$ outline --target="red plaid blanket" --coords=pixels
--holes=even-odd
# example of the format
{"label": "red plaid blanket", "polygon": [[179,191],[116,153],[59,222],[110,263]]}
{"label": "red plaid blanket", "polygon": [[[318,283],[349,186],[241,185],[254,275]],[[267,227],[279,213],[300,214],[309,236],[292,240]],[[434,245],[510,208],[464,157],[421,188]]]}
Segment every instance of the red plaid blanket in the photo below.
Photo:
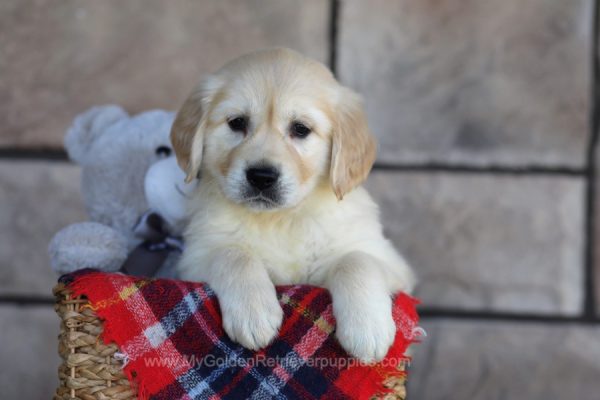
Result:
{"label": "red plaid blanket", "polygon": [[103,340],[118,344],[125,364],[124,370],[129,379],[136,382],[140,399],[330,399],[366,399],[389,390],[382,385],[385,380],[400,373],[396,367],[406,360],[404,353],[408,345],[417,339],[419,333],[415,308],[416,300],[404,294],[398,295],[395,300],[394,315],[398,330],[393,347],[383,361],[374,365],[362,365],[344,352],[333,335],[335,323],[332,313],[330,296],[326,290],[309,286],[284,286],[276,288],[285,316],[279,337],[267,348],[258,352],[252,352],[231,341],[223,331],[217,298],[206,284],[179,281],[146,279],[125,275],[85,271],[63,277],[62,281],[68,284],[75,294],[87,296],[91,307],[104,322]]}

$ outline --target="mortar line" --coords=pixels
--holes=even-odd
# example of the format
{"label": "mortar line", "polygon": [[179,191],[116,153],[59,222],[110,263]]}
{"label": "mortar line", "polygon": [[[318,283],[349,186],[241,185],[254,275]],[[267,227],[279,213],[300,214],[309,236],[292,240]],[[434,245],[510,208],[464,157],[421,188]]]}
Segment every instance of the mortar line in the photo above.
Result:
{"label": "mortar line", "polygon": [[68,161],[68,156],[64,149],[56,148],[13,148],[10,147],[6,148],[0,148],[0,160],[29,160],[52,161]]}
{"label": "mortar line", "polygon": [[596,318],[596,303],[594,263],[595,259],[594,249],[595,233],[595,220],[596,212],[595,208],[596,194],[596,160],[595,153],[598,137],[598,133],[600,113],[598,97],[599,93],[599,54],[598,43],[599,37],[600,11],[599,0],[593,1],[593,13],[591,49],[591,79],[590,102],[590,125],[589,140],[587,150],[587,179],[585,205],[585,221],[584,225],[585,233],[585,255],[583,316],[588,319],[592,319]]}
{"label": "mortar line", "polygon": [[340,7],[339,0],[330,0],[329,21],[329,66],[334,76],[337,75],[337,57],[338,33],[339,15],[339,11]]}
{"label": "mortar line", "polygon": [[21,306],[28,305],[53,305],[55,302],[54,298],[50,297],[43,296],[21,295],[0,295],[0,305],[17,305]]}
{"label": "mortar line", "polygon": [[551,175],[564,176],[585,177],[587,172],[586,167],[556,166],[528,165],[516,166],[493,165],[481,166],[462,164],[430,163],[414,164],[406,163],[392,164],[376,162],[373,168],[374,171],[422,172],[463,173],[501,175]]}
{"label": "mortar line", "polygon": [[591,325],[600,325],[600,317],[589,318],[579,315],[568,316],[557,314],[548,314],[526,313],[508,312],[485,310],[467,310],[449,309],[430,307],[420,307],[418,311],[420,318],[424,320],[447,319],[458,320],[491,321],[524,322],[531,323],[556,324],[573,323]]}

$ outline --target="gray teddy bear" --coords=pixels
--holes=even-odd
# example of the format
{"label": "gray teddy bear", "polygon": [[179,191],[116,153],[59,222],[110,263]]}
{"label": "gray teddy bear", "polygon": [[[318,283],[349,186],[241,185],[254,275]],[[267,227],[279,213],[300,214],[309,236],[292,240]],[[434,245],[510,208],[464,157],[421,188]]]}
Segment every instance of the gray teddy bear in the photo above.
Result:
{"label": "gray teddy bear", "polygon": [[[90,218],[89,222],[76,223],[64,228],[55,235],[49,246],[51,267],[60,274],[69,273],[85,267],[108,271],[124,270],[135,274],[174,277],[172,266],[182,244],[178,240],[187,220],[185,202],[187,196],[194,189],[195,183],[185,184],[184,173],[180,170],[172,153],[169,134],[175,113],[155,109],[131,117],[120,107],[113,105],[95,107],[76,117],[65,138],[65,147],[70,158],[82,167],[81,183],[83,199]],[[162,254],[159,267],[148,268],[150,260],[142,254]]]}

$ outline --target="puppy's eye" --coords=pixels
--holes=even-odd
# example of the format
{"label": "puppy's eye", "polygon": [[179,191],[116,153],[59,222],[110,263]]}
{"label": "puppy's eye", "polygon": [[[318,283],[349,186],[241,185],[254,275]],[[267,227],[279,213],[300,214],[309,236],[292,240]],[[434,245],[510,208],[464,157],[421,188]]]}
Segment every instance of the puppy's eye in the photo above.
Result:
{"label": "puppy's eye", "polygon": [[170,156],[172,151],[169,147],[165,146],[160,146],[156,148],[155,153],[158,156],[162,158],[165,158]]}
{"label": "puppy's eye", "polygon": [[239,116],[228,120],[227,122],[229,126],[232,131],[245,133],[247,131],[248,125],[248,118],[244,116]]}
{"label": "puppy's eye", "polygon": [[308,136],[311,132],[311,129],[302,123],[298,122],[293,122],[290,129],[291,130],[291,134],[293,137],[300,138],[304,138]]}

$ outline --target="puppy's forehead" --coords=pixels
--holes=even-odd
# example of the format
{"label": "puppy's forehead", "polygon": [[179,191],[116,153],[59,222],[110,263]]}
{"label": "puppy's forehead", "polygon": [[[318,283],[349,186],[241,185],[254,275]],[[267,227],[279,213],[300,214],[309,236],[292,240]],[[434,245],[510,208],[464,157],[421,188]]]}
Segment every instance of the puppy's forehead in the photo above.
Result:
{"label": "puppy's forehead", "polygon": [[331,71],[321,63],[292,50],[283,48],[262,50],[247,54],[237,58],[224,65],[216,74],[229,78],[240,77],[245,80],[250,79],[261,79],[268,78],[272,83],[281,84],[289,83],[291,78],[304,75],[310,75],[314,78],[318,78],[329,81],[335,81]]}
{"label": "puppy's forehead", "polygon": [[309,86],[285,87],[281,86],[277,87],[269,85],[250,86],[245,84],[241,85],[229,85],[225,88],[224,93],[220,98],[219,103],[214,107],[215,113],[221,114],[224,113],[229,114],[237,112],[242,113],[259,114],[269,110],[281,116],[287,116],[305,113],[323,113],[328,107],[329,102],[327,96],[316,87],[314,92]]}
{"label": "puppy's forehead", "polygon": [[224,84],[223,89],[227,94],[226,98],[250,101],[262,104],[270,100],[281,102],[291,97],[310,97],[323,99],[333,96],[337,82],[330,71],[322,64],[289,49],[271,49],[251,53],[234,60],[222,67],[215,75]]}

